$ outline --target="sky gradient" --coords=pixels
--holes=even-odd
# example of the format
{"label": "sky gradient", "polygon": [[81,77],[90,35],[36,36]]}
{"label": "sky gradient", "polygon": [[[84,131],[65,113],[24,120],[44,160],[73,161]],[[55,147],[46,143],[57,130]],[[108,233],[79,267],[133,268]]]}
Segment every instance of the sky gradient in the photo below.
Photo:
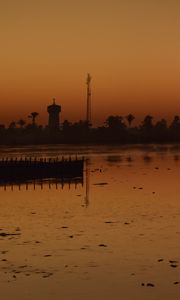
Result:
{"label": "sky gradient", "polygon": [[153,114],[156,118],[165,117],[171,119],[173,115],[180,113],[180,2],[176,0],[153,1],[127,0],[93,0],[89,1],[83,0],[7,0],[0,3],[0,25],[1,31],[0,35],[1,41],[0,53],[1,61],[0,84],[0,123],[8,123],[12,120],[16,121],[20,118],[27,119],[28,114],[34,110],[40,113],[39,123],[47,124],[46,106],[50,103],[52,98],[56,97],[58,103],[62,105],[62,119],[68,119],[72,121],[85,118],[86,108],[86,75],[89,71],[93,78],[92,87],[93,91],[92,104],[93,125],[101,124],[109,114],[118,114],[123,116],[129,113],[133,113],[139,121],[145,114]]}

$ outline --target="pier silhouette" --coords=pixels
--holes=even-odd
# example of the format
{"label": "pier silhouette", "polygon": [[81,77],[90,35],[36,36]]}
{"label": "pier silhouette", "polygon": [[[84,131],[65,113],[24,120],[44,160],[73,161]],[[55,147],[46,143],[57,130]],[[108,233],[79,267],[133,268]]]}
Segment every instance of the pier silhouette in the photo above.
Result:
{"label": "pier silhouette", "polygon": [[57,156],[57,158],[38,158],[40,159],[34,158],[35,159],[25,157],[24,159],[20,158],[21,159],[13,158],[2,158],[0,161],[0,184],[8,184],[22,182],[26,182],[35,180],[56,179],[56,180],[60,179],[64,181],[67,179],[79,178],[83,177],[84,159],[78,159],[77,156],[74,160],[70,157],[66,160],[63,156],[60,160]]}

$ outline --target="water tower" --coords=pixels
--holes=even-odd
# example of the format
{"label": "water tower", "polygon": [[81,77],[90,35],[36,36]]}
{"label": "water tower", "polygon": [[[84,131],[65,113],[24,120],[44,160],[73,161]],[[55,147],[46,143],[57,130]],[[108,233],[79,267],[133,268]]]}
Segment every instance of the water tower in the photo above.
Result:
{"label": "water tower", "polygon": [[61,106],[56,104],[55,102],[55,98],[53,98],[53,104],[48,106],[47,109],[47,110],[49,114],[49,119],[48,126],[50,130],[59,130],[60,124],[60,118]]}

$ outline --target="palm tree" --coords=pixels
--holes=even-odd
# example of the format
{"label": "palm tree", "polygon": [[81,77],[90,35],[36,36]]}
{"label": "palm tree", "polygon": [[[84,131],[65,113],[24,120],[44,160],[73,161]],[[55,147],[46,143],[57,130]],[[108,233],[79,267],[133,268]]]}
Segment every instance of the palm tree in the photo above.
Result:
{"label": "palm tree", "polygon": [[36,112],[32,112],[28,117],[32,119],[32,124],[33,126],[36,125],[36,119],[39,114],[39,113]]}
{"label": "palm tree", "polygon": [[135,118],[132,114],[128,114],[126,117],[127,122],[128,121],[129,126],[130,128],[133,121]]}

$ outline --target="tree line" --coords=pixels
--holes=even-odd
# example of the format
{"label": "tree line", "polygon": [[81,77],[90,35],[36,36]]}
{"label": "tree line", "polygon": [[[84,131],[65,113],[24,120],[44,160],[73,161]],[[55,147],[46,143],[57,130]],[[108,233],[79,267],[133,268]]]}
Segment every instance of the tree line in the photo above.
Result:
{"label": "tree line", "polygon": [[173,119],[168,126],[167,119],[162,119],[156,122],[155,123],[152,115],[146,115],[141,123],[135,126],[135,117],[132,113],[124,117],[117,115],[112,115],[108,116],[103,125],[95,128],[93,127],[85,121],[81,120],[77,122],[72,123],[67,120],[64,120],[59,129],[51,129],[38,124],[37,119],[39,113],[33,111],[28,117],[31,122],[27,122],[23,119],[18,120],[17,122],[13,121],[7,127],[0,123],[0,144],[28,144],[61,143],[157,143],[180,142],[180,118],[177,114]]}

